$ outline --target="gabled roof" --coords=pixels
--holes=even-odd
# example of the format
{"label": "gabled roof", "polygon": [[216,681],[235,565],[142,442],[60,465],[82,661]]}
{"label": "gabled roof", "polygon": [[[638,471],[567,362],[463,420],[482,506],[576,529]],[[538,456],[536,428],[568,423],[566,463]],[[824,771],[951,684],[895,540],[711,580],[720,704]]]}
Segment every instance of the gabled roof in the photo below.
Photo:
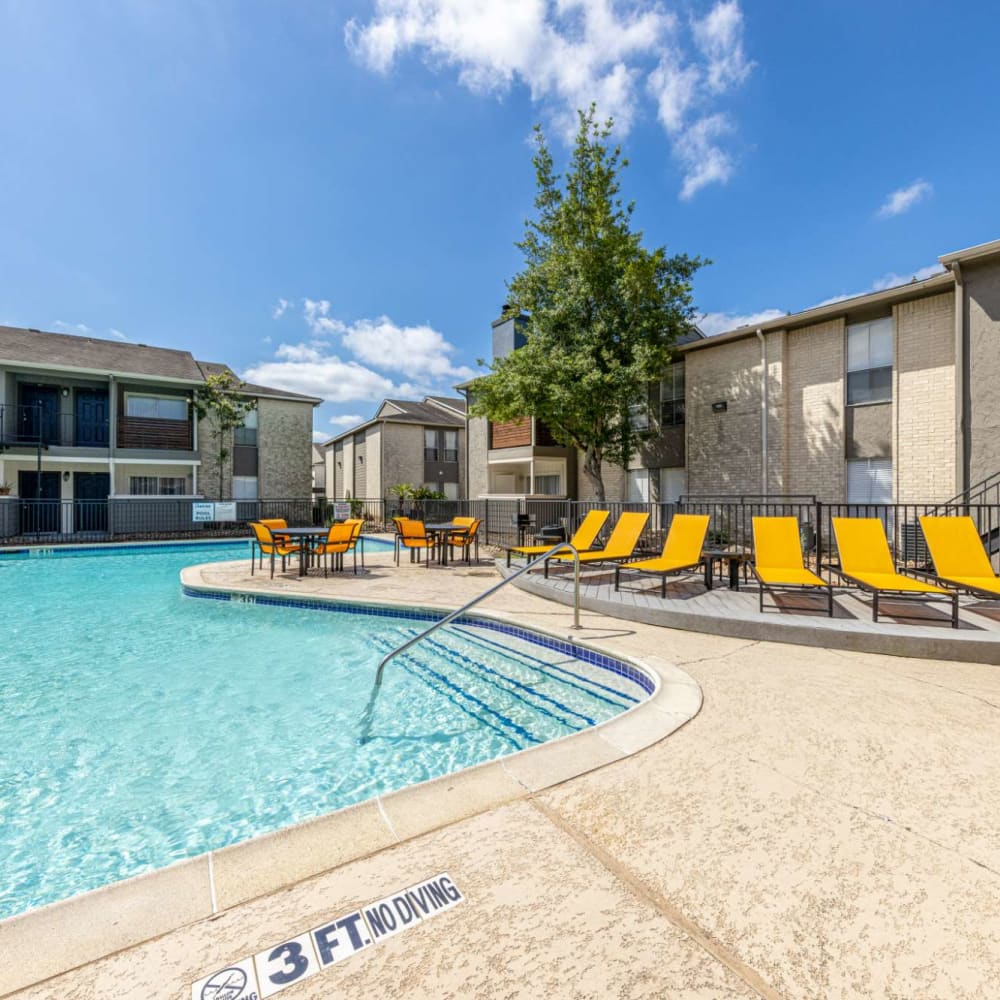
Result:
{"label": "gabled roof", "polygon": [[201,371],[190,352],[74,335],[52,333],[31,329],[0,326],[0,363],[11,363],[39,368],[60,369],[74,369],[103,374],[130,375],[195,382],[204,381]]}
{"label": "gabled roof", "polygon": [[923,280],[916,280],[886,289],[847,298],[839,299],[795,313],[790,313],[770,321],[744,326],[683,345],[679,348],[683,353],[710,348],[718,344],[755,336],[757,330],[764,332],[797,328],[811,325],[849,313],[879,307],[886,307],[902,301],[924,297],[946,291],[954,286],[954,275],[947,271]]}
{"label": "gabled roof", "polygon": [[[414,424],[427,426],[465,428],[465,401],[448,397],[428,397],[421,401],[394,399],[385,399],[378,407],[373,417],[343,431],[324,442],[324,447],[330,446],[379,423],[392,424]],[[458,411],[461,403],[461,412]]]}
{"label": "gabled roof", "polygon": [[324,401],[319,398],[270,387],[262,386],[243,381],[226,364],[198,361],[197,363],[206,379],[211,375],[229,373],[236,381],[241,383],[243,391],[250,395],[272,398],[285,399],[293,401],[309,402],[316,406]]}

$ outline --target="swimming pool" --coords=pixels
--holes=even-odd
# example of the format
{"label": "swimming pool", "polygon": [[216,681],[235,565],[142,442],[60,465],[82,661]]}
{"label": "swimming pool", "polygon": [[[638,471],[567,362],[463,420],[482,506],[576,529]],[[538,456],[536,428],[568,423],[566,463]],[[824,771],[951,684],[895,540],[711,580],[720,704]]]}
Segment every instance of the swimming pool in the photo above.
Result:
{"label": "swimming pool", "polygon": [[0,758],[0,918],[323,814],[376,795],[544,742],[611,718],[645,697],[640,681],[574,657],[564,643],[542,645],[493,622],[445,627],[388,668],[369,743],[359,744],[359,724],[379,656],[426,626],[428,613],[408,617],[371,606],[325,613],[303,606],[193,599],[181,593],[179,571],[186,565],[247,557],[246,543],[65,551],[46,558],[0,556],[0,595],[7,619],[0,654],[0,716],[4,720]]}

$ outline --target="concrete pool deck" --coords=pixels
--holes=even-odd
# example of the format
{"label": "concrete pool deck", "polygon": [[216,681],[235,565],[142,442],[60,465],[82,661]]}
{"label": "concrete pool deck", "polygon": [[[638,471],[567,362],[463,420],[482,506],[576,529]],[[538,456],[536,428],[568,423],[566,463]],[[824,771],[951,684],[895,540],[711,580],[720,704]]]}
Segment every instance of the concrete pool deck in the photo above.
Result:
{"label": "concrete pool deck", "polygon": [[[228,964],[406,886],[447,870],[466,898],[464,903],[279,993],[285,999],[346,996],[429,997],[804,997],[995,998],[1000,990],[1000,671],[987,665],[801,647],[663,628],[584,611],[582,633],[571,633],[569,609],[510,586],[481,606],[534,627],[650,664],[675,663],[696,679],[705,694],[701,713],[666,739],[557,785],[496,803],[407,841],[405,829],[372,853],[12,995],[27,1000],[189,997],[192,983]],[[454,607],[499,579],[493,566],[393,567],[391,553],[368,556],[369,573],[275,578],[274,591]],[[205,583],[239,589],[271,588],[266,575],[250,580],[247,562],[206,567]],[[463,779],[444,779],[463,796]]]}

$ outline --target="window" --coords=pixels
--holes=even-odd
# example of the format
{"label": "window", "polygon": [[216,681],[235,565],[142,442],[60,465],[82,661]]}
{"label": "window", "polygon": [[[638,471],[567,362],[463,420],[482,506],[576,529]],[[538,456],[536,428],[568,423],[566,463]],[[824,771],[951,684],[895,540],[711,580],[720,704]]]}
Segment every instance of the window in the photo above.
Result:
{"label": "window", "polygon": [[458,462],[458,431],[444,431],[444,462]]}
{"label": "window", "polygon": [[442,484],[443,491],[448,500],[455,500],[459,499],[459,484],[456,482],[446,482]]}
{"label": "window", "polygon": [[892,460],[887,458],[851,460],[847,464],[847,504],[892,504]]}
{"label": "window", "polygon": [[552,496],[561,494],[561,476],[557,475],[548,474],[546,475],[536,475],[534,479],[534,489],[536,495]]}
{"label": "window", "polygon": [[661,503],[677,503],[680,497],[687,492],[687,476],[685,467],[672,467],[670,468],[662,468],[660,472],[659,497]]}
{"label": "window", "polygon": [[258,499],[258,478],[254,477],[234,476],[232,482],[232,494],[234,500],[254,500]]}
{"label": "window", "polygon": [[257,410],[255,409],[246,414],[243,425],[244,426],[234,429],[234,444],[242,446],[257,446],[258,442],[257,429],[258,431],[258,417]]}
{"label": "window", "polygon": [[424,455],[425,461],[438,461],[438,435],[436,430],[432,429],[424,429]]}
{"label": "window", "polygon": [[153,495],[158,495],[158,477],[130,476],[130,495],[138,496]]}
{"label": "window", "polygon": [[188,420],[188,402],[186,398],[177,396],[160,396],[129,393],[125,397],[125,416],[130,417],[152,419],[184,421]]}
{"label": "window", "polygon": [[632,430],[639,432],[647,431],[649,428],[649,415],[647,403],[637,403],[629,406],[629,423]]}
{"label": "window", "polygon": [[853,324],[847,327],[847,405],[854,405],[892,400],[893,341],[893,321],[890,316],[867,323]]}
{"label": "window", "polygon": [[187,495],[188,491],[186,477],[131,476],[129,480],[129,494],[133,496],[180,496]]}
{"label": "window", "polygon": [[666,376],[660,383],[661,412],[660,417],[662,427],[681,426],[685,424],[685,371],[684,362],[676,362],[670,366]]}
{"label": "window", "polygon": [[636,469],[628,471],[628,502],[648,502],[649,498],[649,469]]}

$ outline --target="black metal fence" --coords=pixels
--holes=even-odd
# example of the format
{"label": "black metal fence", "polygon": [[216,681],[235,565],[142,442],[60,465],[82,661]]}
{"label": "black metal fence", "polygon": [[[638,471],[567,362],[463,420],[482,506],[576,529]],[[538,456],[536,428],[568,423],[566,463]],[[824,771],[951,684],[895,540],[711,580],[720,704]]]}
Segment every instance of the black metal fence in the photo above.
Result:
{"label": "black metal fence", "polygon": [[805,559],[814,567],[837,559],[832,521],[834,517],[876,517],[882,521],[896,561],[914,568],[924,568],[930,560],[919,522],[920,515],[970,515],[996,567],[1000,564],[1000,503],[827,504],[805,495],[770,497],[747,495],[732,497],[687,495],[675,503],[608,502],[506,498],[467,500],[426,500],[400,503],[376,498],[347,499],[299,498],[236,501],[233,520],[209,520],[203,501],[179,497],[141,497],[61,501],[0,497],[0,544],[56,544],[65,542],[244,537],[248,521],[281,517],[291,525],[324,525],[347,516],[363,518],[366,532],[393,531],[392,517],[400,513],[429,522],[447,521],[458,515],[480,518],[482,543],[499,547],[529,542],[537,535],[569,538],[590,509],[609,510],[604,538],[624,511],[640,511],[650,515],[637,550],[641,553],[659,553],[675,513],[709,514],[708,545],[753,551],[753,517],[790,516],[798,520]]}

